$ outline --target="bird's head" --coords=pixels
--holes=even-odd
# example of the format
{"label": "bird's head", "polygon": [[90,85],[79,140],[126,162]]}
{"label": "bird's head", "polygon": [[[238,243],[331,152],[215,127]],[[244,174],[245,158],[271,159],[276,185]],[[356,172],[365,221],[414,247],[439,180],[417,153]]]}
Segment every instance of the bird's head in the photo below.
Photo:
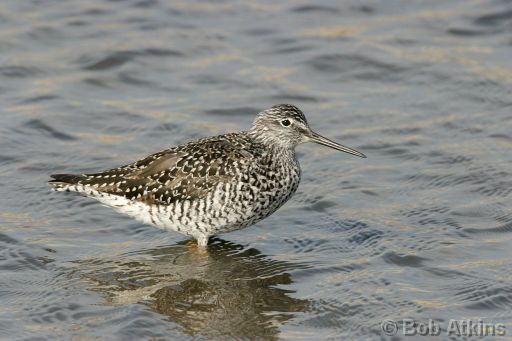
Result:
{"label": "bird's head", "polygon": [[254,121],[249,133],[258,140],[264,143],[285,148],[293,148],[302,143],[309,142],[313,142],[330,147],[334,149],[365,158],[365,155],[353,149],[346,147],[328,139],[312,131],[303,112],[294,105],[284,104],[280,104],[274,106],[259,113]]}

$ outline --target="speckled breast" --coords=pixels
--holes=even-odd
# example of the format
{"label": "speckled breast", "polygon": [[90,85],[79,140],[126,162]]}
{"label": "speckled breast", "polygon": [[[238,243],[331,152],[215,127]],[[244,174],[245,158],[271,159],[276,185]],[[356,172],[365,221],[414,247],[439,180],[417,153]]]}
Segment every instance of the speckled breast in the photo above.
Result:
{"label": "speckled breast", "polygon": [[299,164],[293,152],[287,153],[270,153],[264,156],[246,172],[239,175],[237,182],[222,185],[216,192],[223,198],[216,204],[221,213],[219,218],[225,218],[225,223],[219,222],[218,226],[212,226],[214,233],[230,231],[243,228],[253,224],[258,221],[267,217],[273,213],[292,197],[299,185],[301,172]]}

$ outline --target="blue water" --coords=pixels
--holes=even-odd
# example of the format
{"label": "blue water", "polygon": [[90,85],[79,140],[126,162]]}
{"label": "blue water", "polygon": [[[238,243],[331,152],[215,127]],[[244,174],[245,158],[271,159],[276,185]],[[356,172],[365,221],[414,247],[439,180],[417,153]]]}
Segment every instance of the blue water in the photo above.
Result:
{"label": "blue water", "polygon": [[[381,330],[382,320],[413,319],[424,324],[431,319],[442,326],[444,340],[449,319],[466,319],[505,324],[508,337],[512,334],[512,8],[511,1],[262,1],[256,2],[232,1],[8,1],[0,3],[0,340],[233,340],[365,340],[392,339]],[[190,139],[249,128],[255,113],[277,103],[292,103],[302,108],[314,130],[368,155],[365,160],[314,145],[298,147],[304,177],[298,192],[288,204],[271,217],[250,228],[219,236],[206,253],[198,253],[186,245],[186,237],[144,225],[84,197],[51,192],[45,181],[54,172],[90,172],[118,166]],[[411,339],[399,331],[394,339]]]}

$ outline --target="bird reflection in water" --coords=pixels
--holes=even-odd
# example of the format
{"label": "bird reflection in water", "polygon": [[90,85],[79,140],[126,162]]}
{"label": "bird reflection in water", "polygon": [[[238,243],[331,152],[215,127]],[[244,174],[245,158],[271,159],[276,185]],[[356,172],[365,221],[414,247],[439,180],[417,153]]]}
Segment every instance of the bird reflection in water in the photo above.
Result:
{"label": "bird reflection in water", "polygon": [[247,249],[240,245],[214,238],[208,248],[207,252],[198,252],[188,247],[185,242],[171,246],[122,255],[124,260],[89,260],[80,264],[82,273],[88,280],[93,282],[94,289],[106,294],[108,302],[112,304],[122,304],[143,303],[154,311],[169,317],[169,320],[180,325],[185,333],[209,338],[262,339],[272,340],[279,338],[279,326],[292,318],[294,313],[306,311],[309,304],[308,300],[294,298],[289,295],[295,291],[282,288],[292,283],[290,271],[308,267],[304,264],[298,264],[276,260],[262,254],[254,248]]}

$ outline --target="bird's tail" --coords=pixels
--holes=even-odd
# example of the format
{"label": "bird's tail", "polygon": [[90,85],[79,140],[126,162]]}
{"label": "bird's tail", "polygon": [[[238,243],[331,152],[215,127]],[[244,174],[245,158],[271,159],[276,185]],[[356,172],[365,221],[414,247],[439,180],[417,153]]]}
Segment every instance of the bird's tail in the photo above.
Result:
{"label": "bird's tail", "polygon": [[49,176],[53,179],[48,181],[48,182],[52,188],[58,191],[68,191],[72,190],[77,187],[80,183],[80,181],[84,179],[84,175],[68,174],[53,174]]}

